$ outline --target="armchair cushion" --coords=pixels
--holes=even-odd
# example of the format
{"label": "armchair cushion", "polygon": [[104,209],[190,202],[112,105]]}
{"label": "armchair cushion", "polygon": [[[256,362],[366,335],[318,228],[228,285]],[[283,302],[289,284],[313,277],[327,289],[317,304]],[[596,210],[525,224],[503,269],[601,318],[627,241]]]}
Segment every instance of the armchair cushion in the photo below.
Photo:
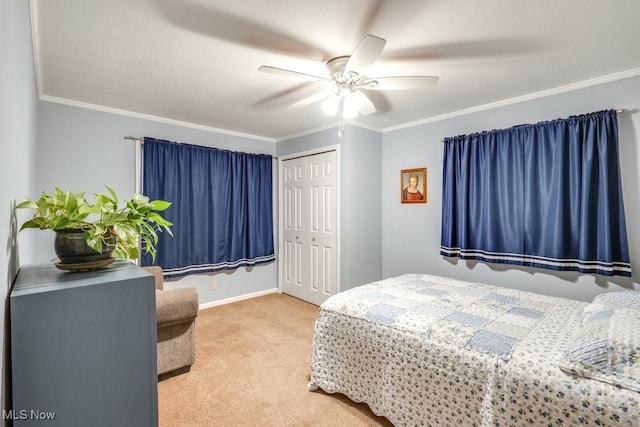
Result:
{"label": "armchair cushion", "polygon": [[143,268],[155,276],[156,296],[157,343],[157,366],[158,374],[188,370],[195,361],[195,320],[197,316],[199,307],[198,293],[194,287],[164,290],[164,281],[161,267],[152,266]]}
{"label": "armchair cushion", "polygon": [[196,318],[198,313],[198,297],[196,289],[192,287],[190,288],[181,288],[161,291],[156,289],[156,306],[157,324],[158,328],[184,322]]}

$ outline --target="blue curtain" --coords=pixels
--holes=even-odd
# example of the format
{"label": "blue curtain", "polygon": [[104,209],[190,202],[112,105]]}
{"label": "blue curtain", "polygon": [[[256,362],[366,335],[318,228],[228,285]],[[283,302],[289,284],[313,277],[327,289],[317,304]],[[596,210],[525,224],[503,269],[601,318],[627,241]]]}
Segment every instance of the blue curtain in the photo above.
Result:
{"label": "blue curtain", "polygon": [[618,133],[616,111],[609,110],[541,123],[448,138],[444,142],[443,189],[441,252],[443,256],[560,270],[607,275],[631,276],[618,157]]}
{"label": "blue curtain", "polygon": [[[273,237],[272,172],[272,157],[268,155],[250,154],[147,138],[143,140],[143,193],[152,199],[162,199],[174,203],[164,213],[165,218],[173,223],[172,229],[173,237],[162,232],[157,248],[158,252],[154,264],[162,266],[165,276],[172,277],[230,269],[275,261]],[[141,265],[152,265],[151,256],[143,256]]]}

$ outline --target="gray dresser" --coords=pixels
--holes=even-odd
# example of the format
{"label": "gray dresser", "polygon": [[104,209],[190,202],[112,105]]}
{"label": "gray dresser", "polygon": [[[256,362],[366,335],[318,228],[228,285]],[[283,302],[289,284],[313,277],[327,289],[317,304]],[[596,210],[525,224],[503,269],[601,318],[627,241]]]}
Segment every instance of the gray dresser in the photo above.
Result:
{"label": "gray dresser", "polygon": [[29,265],[21,267],[10,296],[12,410],[8,414],[16,426],[36,425],[61,426],[158,426],[155,289],[153,276],[128,261],[116,261],[106,269],[92,272],[70,273],[58,270],[51,263]]}

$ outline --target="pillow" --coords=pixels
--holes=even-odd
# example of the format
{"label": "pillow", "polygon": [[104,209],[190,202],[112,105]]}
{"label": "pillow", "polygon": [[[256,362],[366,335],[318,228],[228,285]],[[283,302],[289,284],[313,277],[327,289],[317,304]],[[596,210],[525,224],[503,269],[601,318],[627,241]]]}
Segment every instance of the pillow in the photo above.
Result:
{"label": "pillow", "polygon": [[584,308],[583,315],[583,326],[593,316],[602,316],[606,309],[614,309],[618,308],[635,309],[640,311],[640,292],[636,291],[617,291],[597,295],[589,305]]}
{"label": "pillow", "polygon": [[635,391],[640,392],[640,310],[627,307],[613,308],[602,305],[599,309],[594,307],[585,315],[582,326],[567,348],[560,362],[560,368],[565,372],[575,376],[579,376],[597,380]]}
{"label": "pillow", "polygon": [[614,308],[620,307],[633,308],[640,310],[640,291],[618,291],[616,292],[611,292],[600,294],[595,297],[590,305],[594,307],[598,306],[602,307],[603,306]]}

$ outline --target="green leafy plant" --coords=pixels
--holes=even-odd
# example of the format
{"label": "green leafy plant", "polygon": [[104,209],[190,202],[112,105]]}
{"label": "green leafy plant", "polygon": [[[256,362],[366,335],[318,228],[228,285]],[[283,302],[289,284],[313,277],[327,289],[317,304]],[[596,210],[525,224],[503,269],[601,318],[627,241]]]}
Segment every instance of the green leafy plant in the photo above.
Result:
{"label": "green leafy plant", "polygon": [[74,193],[68,190],[64,191],[56,187],[51,195],[43,192],[37,200],[28,199],[17,205],[15,209],[34,209],[33,217],[23,223],[20,230],[31,228],[46,229],[57,231],[82,231],[87,245],[96,251],[102,253],[105,246],[112,248],[114,258],[139,258],[139,239],[141,248],[155,259],[158,233],[165,231],[172,235],[170,228],[173,224],[166,220],[158,213],[167,209],[172,203],[162,200],[150,200],[145,196],[138,194],[119,207],[120,202],[114,190],[107,186],[108,194],[93,193],[93,202],[89,201],[84,193]]}

